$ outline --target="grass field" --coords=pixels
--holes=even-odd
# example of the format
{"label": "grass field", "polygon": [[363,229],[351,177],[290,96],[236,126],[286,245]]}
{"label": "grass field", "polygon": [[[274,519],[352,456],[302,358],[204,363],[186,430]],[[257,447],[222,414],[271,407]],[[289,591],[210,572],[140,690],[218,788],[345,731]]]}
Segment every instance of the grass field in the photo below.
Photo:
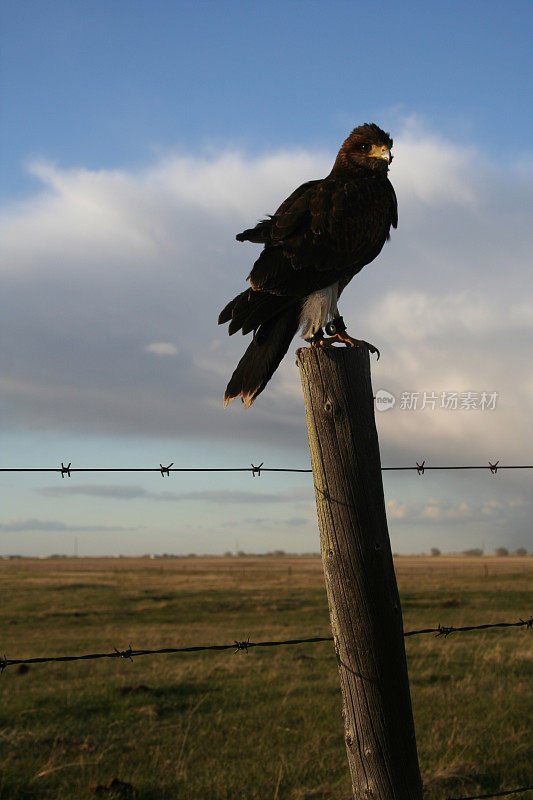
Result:
{"label": "grass field", "polygon": [[[96,796],[200,800],[320,800],[351,797],[344,742],[337,668],[331,642],[239,652],[149,656],[134,659],[35,665],[25,672],[12,665],[0,679],[0,797],[4,800],[35,798],[79,800]],[[152,648],[251,640],[331,635],[320,559],[316,557],[220,558],[159,559],[74,559],[1,561],[0,571],[2,589],[0,650],[10,658],[108,651],[116,648]],[[406,639],[417,739],[427,799],[494,792],[533,783],[530,722],[533,631],[506,629],[456,634],[447,639],[421,636]],[[401,557],[395,560],[406,628],[512,621],[531,615],[532,558]],[[132,786],[111,791],[106,788],[114,778]],[[532,791],[518,797],[531,800]]]}

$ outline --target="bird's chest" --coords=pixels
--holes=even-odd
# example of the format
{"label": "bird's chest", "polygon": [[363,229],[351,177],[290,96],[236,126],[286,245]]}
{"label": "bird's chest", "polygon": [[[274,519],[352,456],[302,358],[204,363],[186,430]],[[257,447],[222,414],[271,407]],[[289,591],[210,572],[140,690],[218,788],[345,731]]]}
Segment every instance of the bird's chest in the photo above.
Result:
{"label": "bird's chest", "polygon": [[360,249],[362,243],[373,243],[382,242],[386,239],[391,225],[390,198],[385,186],[376,180],[359,186],[355,189],[347,191],[346,201],[338,213],[332,215],[331,236],[345,249],[354,253]]}

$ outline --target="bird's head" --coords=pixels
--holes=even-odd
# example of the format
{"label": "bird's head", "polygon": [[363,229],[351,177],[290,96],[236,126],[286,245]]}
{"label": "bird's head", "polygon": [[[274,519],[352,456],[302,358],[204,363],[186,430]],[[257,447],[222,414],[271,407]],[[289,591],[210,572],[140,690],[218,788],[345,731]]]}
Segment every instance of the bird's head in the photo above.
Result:
{"label": "bird's head", "polygon": [[390,135],[373,123],[366,123],[354,129],[344,142],[337,157],[334,168],[342,167],[348,169],[355,167],[361,167],[386,172],[393,157],[391,153],[393,142]]}

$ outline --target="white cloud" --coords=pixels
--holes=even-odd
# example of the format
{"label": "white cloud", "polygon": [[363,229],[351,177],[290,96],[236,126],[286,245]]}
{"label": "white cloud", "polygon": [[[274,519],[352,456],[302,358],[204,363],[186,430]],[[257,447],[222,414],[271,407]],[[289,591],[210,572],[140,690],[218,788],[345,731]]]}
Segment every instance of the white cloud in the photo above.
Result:
{"label": "white cloud", "polygon": [[[220,307],[245,285],[244,279],[260,248],[234,242],[235,233],[272,211],[299,182],[328,174],[334,154],[299,151],[249,158],[235,151],[213,156],[166,156],[142,170],[108,170],[64,169],[55,164],[34,163],[29,166],[41,186],[32,199],[6,206],[0,232],[4,253],[0,275],[3,328],[4,423],[13,427],[100,433],[182,436],[306,443],[298,374],[292,357],[287,358],[269,388],[246,415],[236,406],[223,413],[220,401],[224,386],[247,342],[239,334],[231,339],[215,324]],[[529,223],[533,193],[513,169],[489,163],[478,150],[428,134],[415,121],[396,137],[391,176],[399,197],[400,225],[376,262],[358,274],[341,299],[341,310],[352,332],[377,343],[383,359],[373,367],[374,384],[393,391],[488,390],[499,392],[499,406],[494,415],[429,412],[403,413],[397,408],[378,419],[383,451],[391,457],[430,451],[431,458],[452,458],[460,443],[473,456],[520,458],[525,454],[524,417],[533,402],[533,387],[524,367],[529,357],[533,305],[527,301],[531,239]]]}
{"label": "white cloud", "polygon": [[478,202],[477,185],[480,176],[478,170],[472,168],[480,159],[480,154],[472,147],[459,147],[424,131],[419,125],[415,124],[407,126],[400,138],[395,139],[393,168],[394,172],[394,183],[400,188],[404,201],[426,203],[434,210],[436,206],[451,203],[457,206],[475,208]]}
{"label": "white cloud", "polygon": [[416,524],[474,523],[496,521],[504,521],[511,516],[525,518],[528,512],[527,502],[522,498],[514,498],[510,500],[490,500],[479,503],[475,503],[464,500],[452,500],[445,498],[430,498],[424,502],[404,502],[392,497],[386,504],[388,520],[393,523]]}
{"label": "white cloud", "polygon": [[155,342],[148,345],[144,348],[146,352],[151,353],[157,356],[173,356],[178,355],[179,349],[176,345],[170,342]]}

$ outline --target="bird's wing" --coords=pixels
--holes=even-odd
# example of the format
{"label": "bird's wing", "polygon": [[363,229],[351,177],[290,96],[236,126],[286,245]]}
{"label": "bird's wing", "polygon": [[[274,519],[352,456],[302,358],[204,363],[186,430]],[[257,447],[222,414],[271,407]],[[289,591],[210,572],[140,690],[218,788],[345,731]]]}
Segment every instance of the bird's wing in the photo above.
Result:
{"label": "bird's wing", "polygon": [[324,180],[312,182],[298,190],[283,203],[271,219],[270,239],[254,265],[249,277],[253,288],[283,294],[302,296],[331,284],[349,271],[352,275],[375,257],[382,247],[395,216],[392,186],[388,181],[379,183],[371,179],[358,181],[344,180],[331,176]]}
{"label": "bird's wing", "polygon": [[307,191],[311,187],[322,182],[322,179],[305,182],[299,187],[284,201],[275,214],[270,216],[266,219],[262,220],[253,228],[245,230],[241,233],[237,234],[236,239],[240,241],[248,241],[256,243],[271,244],[277,242],[280,237],[280,231],[278,228],[279,221],[283,218],[283,225],[285,228],[290,225],[291,219],[296,225],[301,222],[299,208],[297,202]]}

